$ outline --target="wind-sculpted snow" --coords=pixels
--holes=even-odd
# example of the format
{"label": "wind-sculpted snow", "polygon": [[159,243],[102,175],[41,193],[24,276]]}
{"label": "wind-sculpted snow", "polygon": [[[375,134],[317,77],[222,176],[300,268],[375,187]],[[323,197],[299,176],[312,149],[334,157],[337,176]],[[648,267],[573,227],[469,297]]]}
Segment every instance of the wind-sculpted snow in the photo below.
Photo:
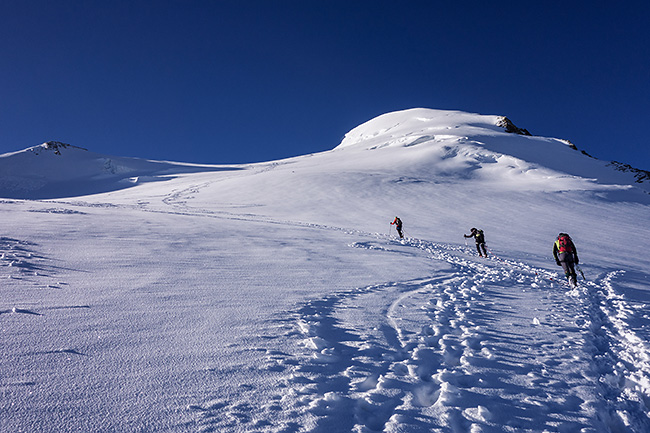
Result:
{"label": "wind-sculpted snow", "polygon": [[[3,277],[8,279],[21,281],[24,286],[33,286],[38,287],[42,282],[56,275],[57,267],[52,259],[45,256],[39,252],[36,245],[30,241],[10,238],[8,237],[0,237],[0,267],[4,268]],[[50,282],[46,287],[53,288],[58,288],[67,283],[59,282]]]}

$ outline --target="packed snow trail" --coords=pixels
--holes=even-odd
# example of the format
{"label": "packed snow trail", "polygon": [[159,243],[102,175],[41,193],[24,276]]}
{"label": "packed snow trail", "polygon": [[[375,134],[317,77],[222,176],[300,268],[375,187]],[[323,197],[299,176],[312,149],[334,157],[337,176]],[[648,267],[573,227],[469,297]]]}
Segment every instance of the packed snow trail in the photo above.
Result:
{"label": "packed snow trail", "polygon": [[650,367],[647,345],[627,323],[630,308],[613,289],[617,271],[572,291],[556,274],[511,260],[499,259],[479,260],[465,248],[415,240],[387,241],[378,236],[376,240],[352,243],[350,247],[402,254],[414,249],[450,266],[431,278],[382,284],[342,291],[300,305],[286,318],[279,318],[275,325],[289,326],[284,337],[296,342],[291,348],[267,349],[267,369],[279,373],[278,391],[270,402],[229,403],[221,400],[194,406],[202,431],[345,432],[543,432],[650,432],[648,413],[650,398]]}

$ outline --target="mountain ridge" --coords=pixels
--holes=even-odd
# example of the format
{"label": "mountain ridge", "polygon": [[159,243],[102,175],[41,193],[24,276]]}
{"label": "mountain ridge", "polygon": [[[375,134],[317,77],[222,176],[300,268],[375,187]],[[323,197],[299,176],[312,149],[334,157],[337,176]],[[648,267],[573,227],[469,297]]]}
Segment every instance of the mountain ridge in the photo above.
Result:
{"label": "mountain ridge", "polygon": [[[549,178],[560,178],[565,175],[604,185],[612,184],[639,189],[650,195],[650,173],[619,162],[606,163],[582,151],[573,153],[578,148],[567,140],[532,135],[527,129],[517,127],[507,116],[485,115],[460,111],[415,108],[383,114],[365,122],[346,133],[341,143],[331,150],[312,155],[390,148],[411,148],[392,157],[396,164],[429,164],[432,174],[443,173],[448,177],[455,168],[460,176],[494,179],[498,166],[503,176],[512,176],[511,170],[529,173],[551,170],[557,174],[544,173]],[[0,196],[11,198],[52,198],[100,193],[136,186],[143,181],[162,181],[179,174],[239,169],[260,165],[274,165],[277,161],[252,164],[218,165],[178,163],[96,154],[84,148],[57,141],[48,142],[20,151],[0,155]],[[366,159],[366,165],[372,158],[357,155],[354,160]],[[378,158],[376,164],[385,164],[384,158]],[[304,155],[287,159],[296,160],[309,156]],[[342,157],[341,164],[348,164]]]}

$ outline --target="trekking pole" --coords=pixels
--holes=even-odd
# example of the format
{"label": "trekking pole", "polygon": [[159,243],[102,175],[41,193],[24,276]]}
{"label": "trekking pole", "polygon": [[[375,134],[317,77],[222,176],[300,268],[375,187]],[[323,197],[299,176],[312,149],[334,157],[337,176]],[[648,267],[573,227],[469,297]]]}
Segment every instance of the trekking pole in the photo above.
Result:
{"label": "trekking pole", "polygon": [[580,266],[578,265],[576,265],[576,269],[579,271],[583,278],[583,280],[587,281],[586,280],[585,276]]}

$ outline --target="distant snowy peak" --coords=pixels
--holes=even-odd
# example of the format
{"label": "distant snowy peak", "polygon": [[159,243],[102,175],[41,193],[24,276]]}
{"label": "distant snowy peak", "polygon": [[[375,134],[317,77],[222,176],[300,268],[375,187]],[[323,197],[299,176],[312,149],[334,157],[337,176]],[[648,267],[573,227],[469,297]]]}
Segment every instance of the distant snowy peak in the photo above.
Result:
{"label": "distant snowy peak", "polygon": [[223,170],[228,169],[223,167],[147,160],[136,158],[107,156],[89,151],[83,148],[56,141],[48,142],[16,152],[0,155],[0,197],[9,198],[36,199],[69,197],[117,190],[134,186],[141,183],[166,180],[173,176],[183,173]]}
{"label": "distant snowy peak", "polygon": [[496,135],[510,133],[531,136],[529,132],[514,125],[511,120],[504,116],[490,115],[483,115],[456,111],[417,108],[384,114],[360,125],[346,134],[343,140],[335,149],[340,149],[352,147],[364,147],[368,149],[375,149],[379,147],[391,147],[395,146],[406,147],[425,142],[437,137],[449,137],[467,138],[474,136]]}
{"label": "distant snowy peak", "polygon": [[87,151],[87,149],[56,141],[49,141],[37,146],[27,149],[27,150],[37,155],[43,152],[51,152],[57,155],[61,155],[61,151],[64,149],[73,149]]}
{"label": "distant snowy peak", "polygon": [[53,155],[60,156],[66,153],[75,154],[78,152],[89,154],[91,153],[87,149],[58,141],[48,141],[38,145],[26,148],[22,150],[3,154],[0,155],[1,158],[31,157],[35,155]]}

